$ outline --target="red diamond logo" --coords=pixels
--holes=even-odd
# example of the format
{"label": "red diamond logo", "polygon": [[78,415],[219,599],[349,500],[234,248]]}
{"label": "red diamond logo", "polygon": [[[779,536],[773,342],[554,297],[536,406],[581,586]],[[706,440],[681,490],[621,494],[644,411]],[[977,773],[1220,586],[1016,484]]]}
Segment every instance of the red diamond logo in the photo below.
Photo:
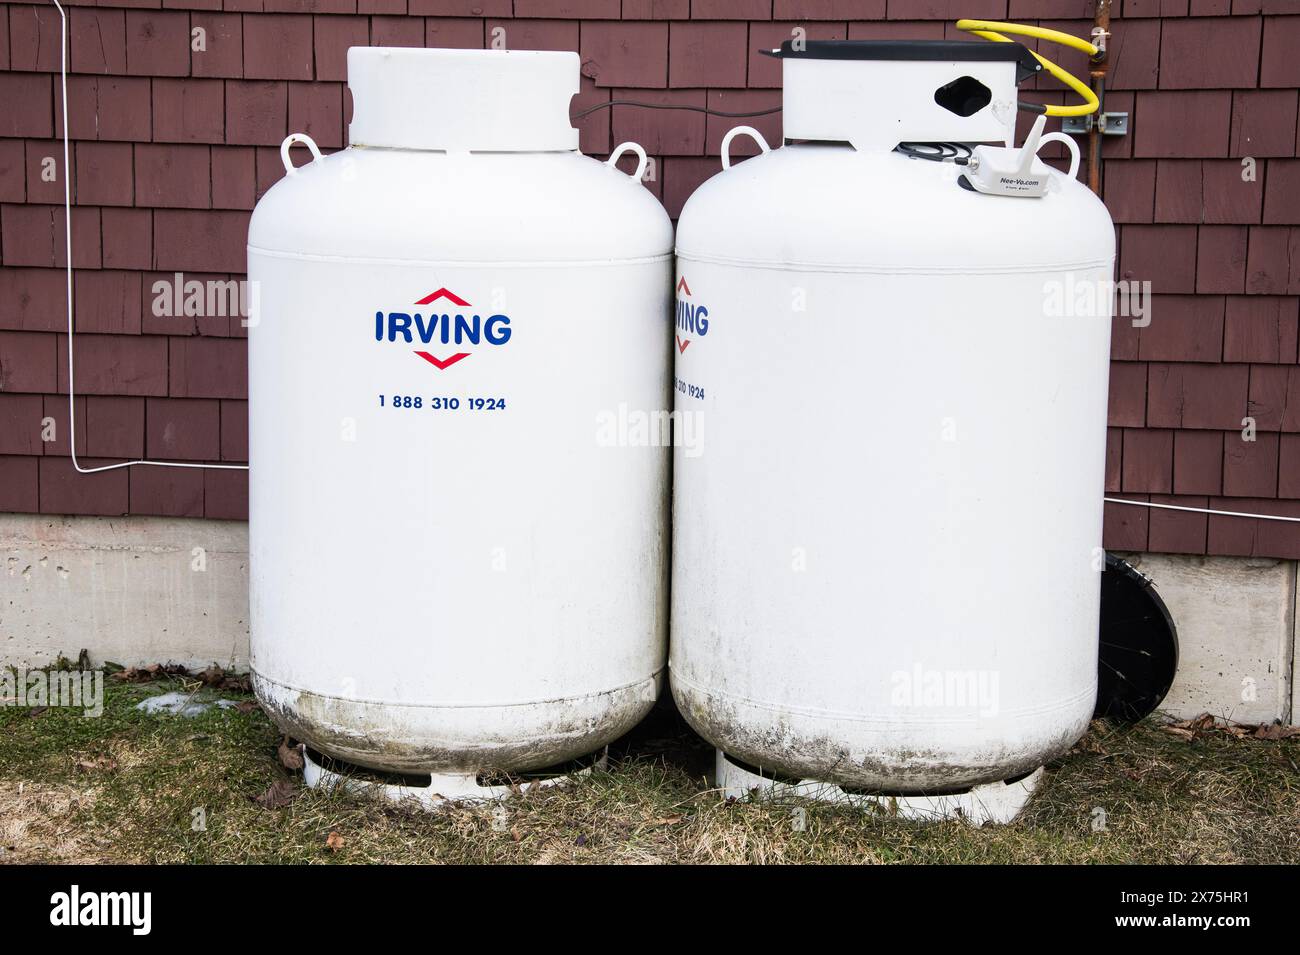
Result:
{"label": "red diamond logo", "polygon": [[416,302],[417,305],[425,305],[430,304],[440,298],[446,298],[454,304],[463,307],[468,307],[470,303],[464,300],[444,287],[433,292]]}
{"label": "red diamond logo", "polygon": [[451,365],[469,356],[470,353],[457,353],[445,359],[440,359],[427,352],[421,351],[416,351],[415,354],[437,367],[439,369],[445,369]]}

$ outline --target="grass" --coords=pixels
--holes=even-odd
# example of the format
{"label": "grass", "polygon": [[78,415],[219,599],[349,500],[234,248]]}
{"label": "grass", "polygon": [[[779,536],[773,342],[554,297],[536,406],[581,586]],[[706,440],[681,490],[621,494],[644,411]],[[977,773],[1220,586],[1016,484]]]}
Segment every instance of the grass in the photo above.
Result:
{"label": "grass", "polygon": [[[976,829],[960,822],[914,824],[849,808],[802,802],[804,829],[797,831],[793,803],[724,801],[704,777],[712,755],[664,706],[618,748],[609,768],[568,786],[527,793],[501,804],[453,807],[432,814],[301,787],[301,774],[285,771],[275,755],[281,738],[260,709],[211,709],[196,718],[145,715],[133,707],[145,696],[176,690],[191,692],[197,684],[173,677],[146,684],[108,683],[103,717],[87,720],[77,710],[0,708],[0,862],[636,863],[998,863],[1296,863],[1300,857],[1300,736],[1278,741],[1242,739],[1212,728],[1187,741],[1150,721],[1123,731],[1098,723],[1070,754],[1055,764],[1026,812],[1013,825]],[[293,781],[297,796],[284,808],[266,809],[254,800],[278,780]],[[1105,813],[1105,828],[1093,831],[1098,808]],[[213,699],[214,692],[203,688],[194,699]],[[249,698],[227,690],[224,698]]]}

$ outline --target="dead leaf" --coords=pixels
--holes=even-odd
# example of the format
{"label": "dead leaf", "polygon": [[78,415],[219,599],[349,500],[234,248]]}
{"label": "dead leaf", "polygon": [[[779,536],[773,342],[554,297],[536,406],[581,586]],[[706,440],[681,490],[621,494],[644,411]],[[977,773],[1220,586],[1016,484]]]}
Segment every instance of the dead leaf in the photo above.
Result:
{"label": "dead leaf", "polygon": [[296,798],[297,790],[294,784],[287,780],[276,780],[265,793],[255,798],[255,802],[264,808],[271,809],[277,809],[286,807]]}
{"label": "dead leaf", "polygon": [[1212,714],[1205,712],[1194,718],[1175,722],[1161,727],[1162,730],[1181,739],[1192,741],[1202,737],[1216,730],[1216,721]]}
{"label": "dead leaf", "polygon": [[87,760],[83,760],[76,763],[77,770],[83,772],[106,771],[111,772],[116,770],[118,765],[114,759],[107,756]]}
{"label": "dead leaf", "polygon": [[260,708],[260,704],[255,700],[245,700],[240,702],[235,706],[235,710],[242,714],[252,713]]}
{"label": "dead leaf", "polygon": [[304,760],[301,750],[297,744],[290,745],[291,741],[289,737],[285,736],[278,749],[278,757],[281,765],[292,771],[301,771],[304,767]]}
{"label": "dead leaf", "polygon": [[1255,739],[1277,741],[1300,735],[1300,727],[1288,726],[1278,723],[1260,724],[1253,735]]}
{"label": "dead leaf", "polygon": [[336,831],[331,831],[328,835],[326,841],[326,846],[330,851],[337,852],[342,849],[345,843],[344,838]]}
{"label": "dead leaf", "polygon": [[1076,744],[1075,749],[1080,752],[1089,753],[1104,756],[1109,755],[1107,750],[1104,747],[1095,737],[1091,735],[1086,735]]}
{"label": "dead leaf", "polygon": [[111,675],[113,679],[130,683],[143,683],[152,681],[160,676],[171,675],[186,675],[185,668],[175,664],[163,665],[154,663],[140,668],[129,666]]}
{"label": "dead leaf", "polygon": [[220,683],[220,689],[238,692],[251,692],[251,682],[248,676],[231,676],[227,675]]}
{"label": "dead leaf", "polygon": [[1178,721],[1174,721],[1171,725],[1194,731],[1202,731],[1208,729],[1213,728],[1215,724],[1215,719],[1211,713],[1203,712],[1202,714],[1190,719]]}
{"label": "dead leaf", "polygon": [[161,664],[155,663],[141,667],[129,666],[113,672],[109,678],[117,681],[131,683],[145,683],[164,677],[173,677],[183,679],[193,679],[207,686],[225,690],[250,692],[250,679],[246,676],[237,676],[229,674],[221,667],[214,664],[202,671],[192,672],[183,665],[175,663]]}

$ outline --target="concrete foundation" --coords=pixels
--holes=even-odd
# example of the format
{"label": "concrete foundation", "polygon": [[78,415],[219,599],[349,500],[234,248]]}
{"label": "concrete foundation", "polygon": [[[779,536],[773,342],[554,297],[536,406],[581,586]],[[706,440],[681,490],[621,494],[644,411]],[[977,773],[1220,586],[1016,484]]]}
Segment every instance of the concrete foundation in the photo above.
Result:
{"label": "concrete foundation", "polygon": [[1161,709],[1180,717],[1191,717],[1207,711],[1219,717],[1244,722],[1291,721],[1300,710],[1296,703],[1297,562],[1289,560],[1149,554],[1120,554],[1153,581],[1179,632],[1180,656],[1177,677]]}
{"label": "concrete foundation", "polygon": [[29,667],[47,664],[63,655],[73,659],[85,648],[96,666],[108,661],[127,666],[174,662],[198,669],[214,664],[239,670],[248,668],[249,643],[247,523],[196,519],[154,518],[49,517],[0,514],[0,664]]}
{"label": "concrete foundation", "polygon": [[[248,667],[248,567],[246,523],[191,519],[0,516],[0,664],[24,667],[48,664],[61,655],[74,658],[85,648],[94,662],[141,666],[153,663],[180,663],[195,669],[214,664],[241,670]],[[1124,558],[1153,579],[1178,628],[1181,654],[1179,673],[1163,709],[1182,718],[1206,712],[1242,722],[1293,721],[1300,716],[1300,662],[1297,658],[1297,561],[1153,554],[1123,554]]]}

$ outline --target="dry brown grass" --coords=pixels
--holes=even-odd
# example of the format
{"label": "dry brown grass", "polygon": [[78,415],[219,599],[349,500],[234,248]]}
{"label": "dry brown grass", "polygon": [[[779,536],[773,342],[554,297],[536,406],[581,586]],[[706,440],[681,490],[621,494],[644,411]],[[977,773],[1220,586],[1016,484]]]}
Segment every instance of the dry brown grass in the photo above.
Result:
{"label": "dry brown grass", "polygon": [[106,861],[106,857],[92,841],[77,820],[83,812],[93,807],[95,792],[93,788],[81,788],[65,785],[2,781],[0,785],[0,862],[14,864],[38,862],[91,863]]}
{"label": "dry brown grass", "polygon": [[[703,776],[711,755],[667,711],[658,713],[621,746],[611,767],[567,787],[531,792],[498,805],[457,806],[431,814],[334,793],[300,790],[287,808],[265,809],[253,801],[276,780],[301,780],[276,763],[277,734],[261,712],[213,710],[195,719],[147,716],[132,709],[138,698],[172,686],[113,684],[101,719],[51,709],[33,718],[24,711],[0,710],[0,840],[7,861],[297,862],[624,863],[1169,862],[1300,862],[1300,739],[1261,742],[1211,730],[1190,741],[1163,731],[1153,722],[1120,732],[1099,724],[1071,754],[1054,766],[1026,812],[1013,825],[975,829],[960,822],[913,824],[845,807],[786,802],[724,801]],[[1104,830],[1092,828],[1098,809],[1106,814]],[[803,830],[795,824],[794,808],[802,809]]]}

